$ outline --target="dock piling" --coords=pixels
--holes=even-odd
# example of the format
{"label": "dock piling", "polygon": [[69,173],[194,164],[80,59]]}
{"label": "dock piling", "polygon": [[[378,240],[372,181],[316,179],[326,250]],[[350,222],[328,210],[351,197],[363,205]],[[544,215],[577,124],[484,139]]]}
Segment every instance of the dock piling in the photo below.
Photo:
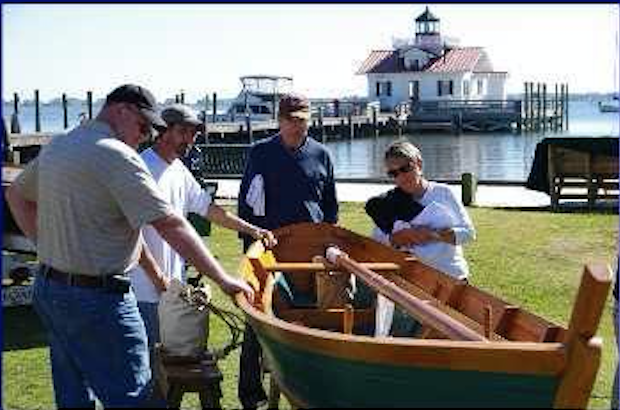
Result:
{"label": "dock piling", "polygon": [[67,129],[68,127],[68,103],[66,93],[63,93],[62,96],[63,119],[63,129]]}
{"label": "dock piling", "polygon": [[35,107],[35,132],[41,132],[41,125],[40,110],[40,106],[39,91],[38,89],[34,91]]}
{"label": "dock piling", "polygon": [[87,91],[87,104],[88,118],[89,120],[92,119],[93,115],[93,95],[92,91]]}

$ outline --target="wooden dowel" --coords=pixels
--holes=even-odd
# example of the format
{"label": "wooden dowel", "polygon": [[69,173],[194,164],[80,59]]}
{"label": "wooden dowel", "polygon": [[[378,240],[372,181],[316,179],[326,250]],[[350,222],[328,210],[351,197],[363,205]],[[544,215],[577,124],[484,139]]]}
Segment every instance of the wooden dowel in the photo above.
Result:
{"label": "wooden dowel", "polygon": [[350,304],[345,304],[344,308],[343,317],[343,333],[347,334],[351,334],[353,333],[354,321],[354,309],[352,305]]}
{"label": "wooden dowel", "polygon": [[[281,263],[276,263],[272,265],[265,266],[265,269],[269,272],[285,272],[289,273],[294,272],[313,272],[333,270],[333,267],[320,262],[314,262],[310,263],[302,262],[285,262]],[[369,262],[367,263],[359,263],[363,266],[374,271],[396,271],[400,270],[400,266],[394,263],[376,262]]]}
{"label": "wooden dowel", "polygon": [[490,338],[492,333],[492,307],[489,305],[485,305],[484,310],[484,334],[486,338]]}
{"label": "wooden dowel", "polygon": [[407,292],[388,280],[353,260],[349,258],[347,254],[334,247],[329,247],[326,252],[326,256],[328,260],[339,268],[354,275],[359,278],[370,287],[388,298],[401,307],[404,311],[413,316],[425,325],[430,326],[452,340],[482,341],[489,341],[487,339],[473,330],[427,303],[412,295]]}

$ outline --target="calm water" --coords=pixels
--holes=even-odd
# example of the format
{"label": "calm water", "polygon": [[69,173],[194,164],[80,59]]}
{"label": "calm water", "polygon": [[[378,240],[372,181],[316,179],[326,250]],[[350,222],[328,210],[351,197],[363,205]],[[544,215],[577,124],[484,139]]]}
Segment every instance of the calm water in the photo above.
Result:
{"label": "calm water", "polygon": [[[595,101],[572,101],[569,106],[569,130],[559,134],[525,134],[520,135],[508,133],[466,134],[455,136],[448,133],[429,133],[406,135],[408,139],[417,145],[421,150],[425,161],[424,166],[425,173],[429,178],[439,180],[457,180],[465,172],[473,172],[480,180],[523,181],[527,178],[533,159],[536,144],[546,136],[619,136],[619,113],[600,113]],[[383,136],[376,138],[367,138],[350,141],[327,142],[334,159],[336,176],[340,178],[375,178],[384,176],[382,161],[383,152],[387,146],[397,136]],[[41,124],[44,131],[62,131],[62,110],[59,104],[43,104],[41,108]],[[20,113],[22,132],[34,132],[34,107],[22,105]],[[69,127],[76,125],[79,121],[79,114],[86,110],[85,103],[77,103],[69,104]],[[3,106],[3,114],[8,125],[12,108],[11,104]],[[93,112],[97,112],[100,107],[96,105]]]}

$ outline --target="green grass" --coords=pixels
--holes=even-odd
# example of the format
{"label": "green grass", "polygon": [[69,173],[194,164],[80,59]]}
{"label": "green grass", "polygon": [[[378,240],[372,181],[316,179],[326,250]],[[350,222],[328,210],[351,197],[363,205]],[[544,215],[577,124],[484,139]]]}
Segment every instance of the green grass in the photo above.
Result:
{"label": "green grass", "polygon": [[[470,279],[474,284],[552,321],[567,325],[584,263],[597,261],[614,264],[618,238],[618,216],[610,214],[552,213],[545,211],[517,211],[480,208],[469,208],[477,229],[478,239],[465,249],[472,273]],[[50,372],[45,338],[36,317],[29,308],[4,309],[3,409],[48,409],[54,406]],[[609,408],[616,354],[611,316],[612,302],[610,297],[598,334],[604,341],[602,361],[588,408]],[[234,233],[215,226],[209,244],[213,252],[228,271],[235,272],[240,256],[240,246]],[[236,394],[239,349],[219,363],[224,376],[222,404],[226,408],[240,408]],[[341,225],[363,234],[369,234],[372,225],[360,204],[344,203],[341,209]],[[212,318],[210,344],[220,346],[226,341],[226,332],[221,322]],[[186,394],[183,404],[183,408],[199,408],[196,394]],[[232,307],[230,299],[216,292],[217,305]]]}

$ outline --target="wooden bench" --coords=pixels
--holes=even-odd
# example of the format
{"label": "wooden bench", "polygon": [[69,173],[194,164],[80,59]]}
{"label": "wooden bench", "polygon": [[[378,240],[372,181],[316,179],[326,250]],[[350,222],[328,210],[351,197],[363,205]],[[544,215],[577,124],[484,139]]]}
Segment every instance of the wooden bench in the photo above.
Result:
{"label": "wooden bench", "polygon": [[160,385],[167,403],[167,407],[173,409],[179,409],[182,401],[183,395],[187,392],[198,392],[202,409],[221,408],[220,399],[222,397],[221,384],[223,377],[212,354],[206,351],[201,357],[191,357],[171,356],[159,344],[156,348],[156,363],[158,367]]}
{"label": "wooden bench", "polygon": [[619,166],[618,157],[571,149],[560,146],[550,145],[548,151],[548,174],[552,209],[557,210],[562,199],[587,199],[588,207],[592,208],[597,199],[618,199],[618,173]]}

